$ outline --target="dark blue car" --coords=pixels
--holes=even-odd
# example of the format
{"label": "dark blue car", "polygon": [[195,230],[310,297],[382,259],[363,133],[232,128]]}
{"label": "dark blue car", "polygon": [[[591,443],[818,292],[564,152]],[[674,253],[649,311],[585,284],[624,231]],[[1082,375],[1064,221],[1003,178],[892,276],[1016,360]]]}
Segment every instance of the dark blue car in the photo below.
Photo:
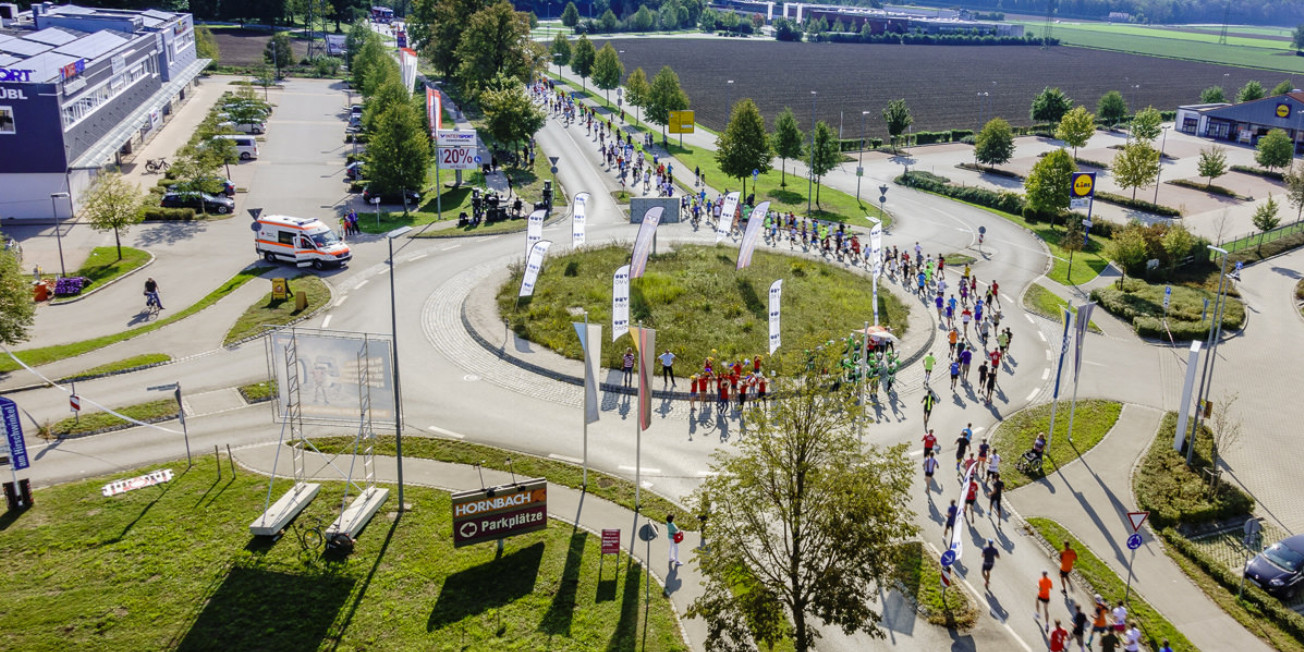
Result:
{"label": "dark blue car", "polygon": [[1272,595],[1288,600],[1294,597],[1299,591],[1304,580],[1304,534],[1293,536],[1274,544],[1252,559],[1245,567],[1244,577]]}

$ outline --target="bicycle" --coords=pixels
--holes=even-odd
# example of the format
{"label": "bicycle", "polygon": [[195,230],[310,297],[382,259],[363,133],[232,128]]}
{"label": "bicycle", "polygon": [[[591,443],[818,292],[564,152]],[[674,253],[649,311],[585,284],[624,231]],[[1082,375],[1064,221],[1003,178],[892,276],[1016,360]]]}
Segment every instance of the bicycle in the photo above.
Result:
{"label": "bicycle", "polygon": [[326,541],[325,530],[322,518],[315,516],[305,516],[302,523],[296,520],[293,526],[303,552],[308,553],[321,550]]}
{"label": "bicycle", "polygon": [[146,171],[150,173],[158,173],[167,170],[170,166],[166,159],[166,158],[161,157],[156,159],[148,159],[145,164]]}
{"label": "bicycle", "polygon": [[147,316],[152,317],[157,316],[161,309],[161,302],[155,293],[145,293],[147,298],[145,310]]}

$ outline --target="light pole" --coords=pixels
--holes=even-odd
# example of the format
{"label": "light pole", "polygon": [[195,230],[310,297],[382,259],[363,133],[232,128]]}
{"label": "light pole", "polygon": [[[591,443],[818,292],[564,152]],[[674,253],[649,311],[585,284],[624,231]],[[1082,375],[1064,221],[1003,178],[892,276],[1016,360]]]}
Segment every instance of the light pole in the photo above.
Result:
{"label": "light pole", "polygon": [[731,79],[726,81],[727,91],[726,122],[726,125],[731,116],[732,108],[732,86],[735,81]]}
{"label": "light pole", "polygon": [[1153,204],[1157,205],[1157,199],[1160,183],[1160,179],[1162,172],[1163,159],[1166,145],[1166,136],[1167,132],[1170,128],[1170,126],[1166,125],[1162,127],[1163,137],[1161,141],[1161,151],[1158,164],[1158,169],[1156,177],[1156,186],[1154,196]]}
{"label": "light pole", "polygon": [[393,240],[406,234],[412,230],[408,225],[387,233],[389,252],[388,260],[389,268],[391,303],[391,332],[394,373],[394,408],[396,435],[396,447],[398,491],[398,510],[400,514],[405,510],[402,449],[402,424],[401,401],[400,369],[397,339],[396,303],[395,284],[395,270],[393,248]]}
{"label": "light pole", "polygon": [[553,56],[558,68],[558,75],[559,81],[563,80],[561,69],[561,61],[562,53],[554,53]]}
{"label": "light pole", "polygon": [[812,125],[810,141],[810,153],[808,173],[808,205],[807,218],[811,217],[812,213],[811,207],[811,203],[813,195],[813,167],[814,147],[815,125],[816,127],[815,115],[817,95],[817,91],[811,90],[812,100]]}
{"label": "light pole", "polygon": [[865,149],[866,137],[866,117],[870,111],[862,111],[862,136],[860,150],[858,157],[857,180],[857,203],[859,204],[860,198],[861,180],[863,176],[863,150]]}
{"label": "light pole", "polygon": [[977,94],[979,100],[978,123],[978,129],[981,130],[983,125],[982,115],[983,117],[983,104],[989,96],[989,93],[984,91]]}
{"label": "light pole", "polygon": [[55,199],[60,198],[69,198],[70,208],[71,213],[71,203],[70,194],[66,192],[50,193],[52,205],[52,213],[56,229],[56,236],[60,261],[60,276],[65,278],[66,272],[61,242],[61,225],[58,218]]}
{"label": "light pole", "polygon": [[[1208,389],[1211,384],[1216,352],[1221,335],[1221,325],[1222,311],[1225,306],[1225,298],[1224,289],[1226,280],[1227,250],[1213,245],[1208,245],[1209,250],[1220,253],[1222,257],[1219,285],[1214,308],[1213,319],[1205,348],[1206,354],[1199,388],[1197,392],[1197,407],[1195,417],[1192,422],[1186,459],[1188,466],[1192,461],[1196,435],[1198,430],[1204,404],[1207,400]],[[1182,409],[1189,409],[1189,406],[1182,406]]]}

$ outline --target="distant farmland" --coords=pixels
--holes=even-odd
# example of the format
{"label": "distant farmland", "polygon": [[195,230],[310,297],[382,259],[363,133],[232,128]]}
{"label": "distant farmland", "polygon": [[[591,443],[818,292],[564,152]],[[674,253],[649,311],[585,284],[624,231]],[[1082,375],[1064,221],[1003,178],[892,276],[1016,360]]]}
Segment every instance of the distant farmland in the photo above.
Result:
{"label": "distant farmland", "polygon": [[861,111],[869,111],[865,127],[871,138],[887,135],[880,112],[891,98],[905,98],[913,113],[915,132],[978,127],[980,107],[984,121],[996,114],[1016,125],[1030,125],[1030,101],[1046,86],[1057,86],[1093,111],[1100,96],[1109,90],[1120,90],[1131,108],[1153,105],[1166,111],[1198,100],[1200,89],[1219,84],[1230,94],[1252,78],[1271,88],[1289,75],[1191,62],[1071,47],[884,45],[787,43],[758,39],[613,39],[628,72],[642,66],[650,79],[664,64],[674,68],[691,100],[698,122],[714,130],[723,130],[730,93],[734,102],[746,96],[754,99],[769,123],[785,106],[793,108],[803,129],[810,129],[813,90],[817,92],[816,115],[837,129],[841,121],[844,138],[857,138],[861,131]]}
{"label": "distant farmland", "polygon": [[[1244,26],[1229,26],[1227,44],[1218,43],[1221,27],[1207,26],[1161,26],[1119,25],[1095,22],[1053,24],[1051,34],[1065,45],[1078,46],[1144,54],[1151,56],[1224,64],[1284,72],[1304,73],[1304,57],[1297,56],[1291,47],[1290,30]],[[1044,21],[1030,21],[1021,21],[1028,30],[1040,34],[1044,27]]]}

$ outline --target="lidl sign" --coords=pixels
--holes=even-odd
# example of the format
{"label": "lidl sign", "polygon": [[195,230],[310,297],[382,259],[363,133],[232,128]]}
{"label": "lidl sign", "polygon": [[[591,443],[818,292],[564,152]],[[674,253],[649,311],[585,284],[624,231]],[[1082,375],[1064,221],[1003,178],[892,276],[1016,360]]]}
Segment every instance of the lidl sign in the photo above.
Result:
{"label": "lidl sign", "polygon": [[1072,174],[1071,195],[1074,198],[1086,198],[1094,196],[1094,189],[1096,172],[1078,172]]}
{"label": "lidl sign", "polygon": [[1275,113],[1278,118],[1289,118],[1291,111],[1290,104],[1284,102],[1276,105]]}

